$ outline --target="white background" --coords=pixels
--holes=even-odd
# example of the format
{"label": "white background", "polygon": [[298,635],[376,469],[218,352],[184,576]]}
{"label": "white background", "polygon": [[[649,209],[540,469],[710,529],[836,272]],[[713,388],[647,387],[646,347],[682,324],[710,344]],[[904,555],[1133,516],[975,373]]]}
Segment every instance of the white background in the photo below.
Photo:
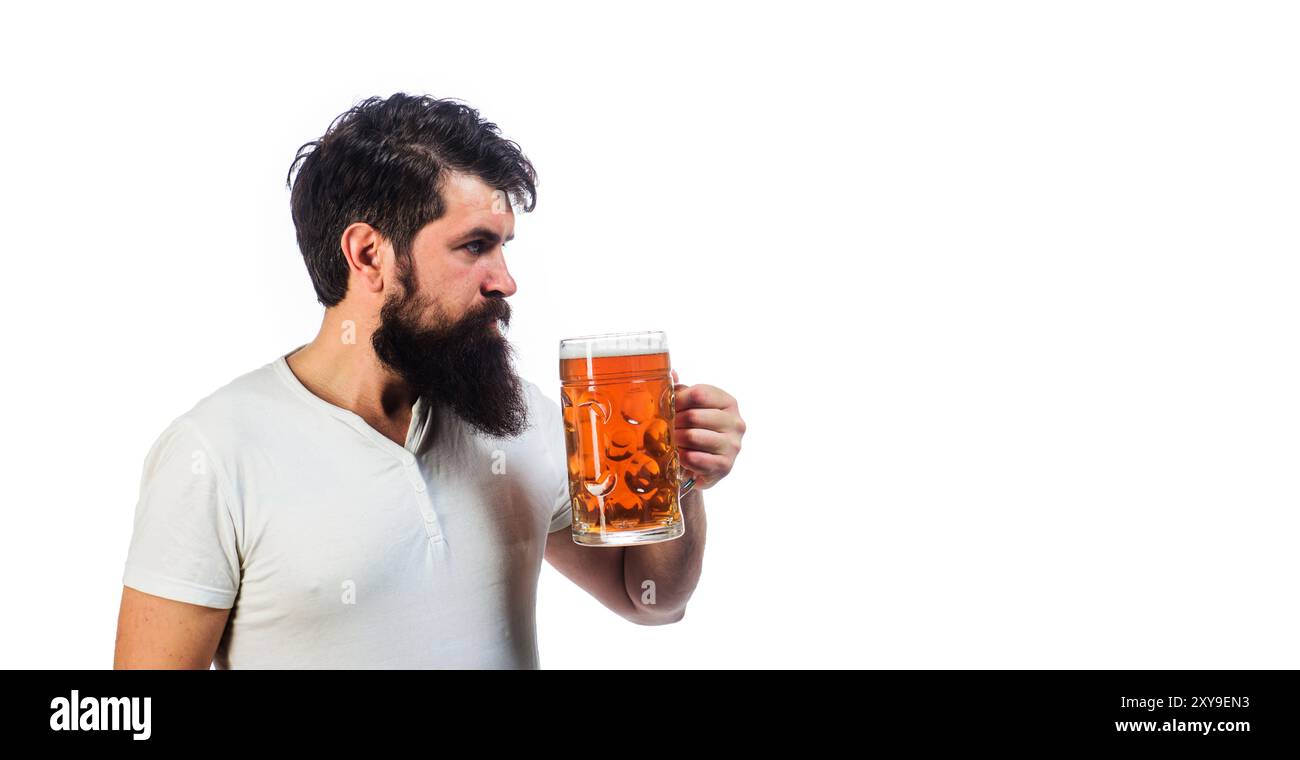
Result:
{"label": "white background", "polygon": [[608,5],[377,3],[297,4],[17,6],[6,11],[0,102],[4,283],[2,611],[0,667],[108,667],[142,458],[163,426],[212,390],[312,338],[321,317],[294,240],[284,179],[294,152],[360,98],[402,91],[466,99],[521,145],[540,170],[539,203],[506,253],[519,287],[512,330],[523,373],[556,397],[556,341],[567,334],[664,328],[683,382],[717,384],[736,396],[750,429],[733,475],[708,494],[709,536],[704,575],[683,623],[648,629],[618,619],[547,566],[539,589],[539,640],[544,667],[1299,667],[1297,513],[1300,136],[1298,15],[1285,4],[1216,2],[655,4],[619,11]]}

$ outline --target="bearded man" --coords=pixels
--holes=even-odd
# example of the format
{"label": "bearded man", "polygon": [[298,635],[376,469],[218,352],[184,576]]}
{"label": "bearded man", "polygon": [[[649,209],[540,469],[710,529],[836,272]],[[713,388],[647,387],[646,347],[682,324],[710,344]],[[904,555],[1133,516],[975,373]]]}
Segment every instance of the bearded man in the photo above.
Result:
{"label": "bearded man", "polygon": [[[699,579],[706,531],[702,492],[730,473],[745,429],[734,398],[712,385],[677,386],[675,441],[695,489],[681,501],[688,532],[674,541],[627,547],[584,547],[572,541],[563,425],[559,406],[514,372],[505,329],[516,284],[506,267],[504,248],[514,235],[514,208],[532,211],[537,191],[534,168],[516,144],[464,103],[402,94],[365,100],[337,118],[322,137],[300,147],[288,175],[297,241],[325,316],[316,338],[215,391],[167,426],[146,457],[124,577],[115,656],[117,668],[538,668],[534,601],[543,558],[610,609],[638,625],[678,622]],[[643,600],[641,578],[656,582],[652,604]]]}

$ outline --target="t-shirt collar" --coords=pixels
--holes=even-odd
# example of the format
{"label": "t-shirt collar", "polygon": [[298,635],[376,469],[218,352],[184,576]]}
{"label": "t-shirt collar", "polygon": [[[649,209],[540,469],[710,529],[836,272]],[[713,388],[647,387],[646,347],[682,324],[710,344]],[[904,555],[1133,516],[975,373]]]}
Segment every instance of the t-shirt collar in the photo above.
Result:
{"label": "t-shirt collar", "polygon": [[288,364],[287,357],[304,346],[300,346],[279,356],[273,363],[275,372],[294,394],[312,406],[347,424],[407,464],[413,461],[413,452],[418,451],[427,426],[427,403],[422,395],[414,402],[405,446],[401,446],[375,429],[359,415],[352,411],[328,402],[311,392],[299,379]]}

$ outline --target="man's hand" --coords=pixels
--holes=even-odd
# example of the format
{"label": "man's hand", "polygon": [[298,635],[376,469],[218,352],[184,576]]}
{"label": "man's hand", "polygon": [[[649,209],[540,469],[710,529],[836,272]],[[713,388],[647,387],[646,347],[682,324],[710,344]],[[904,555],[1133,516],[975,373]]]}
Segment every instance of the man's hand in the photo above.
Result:
{"label": "man's hand", "polygon": [[746,429],[745,423],[740,416],[736,400],[726,392],[714,386],[702,384],[688,386],[679,383],[677,373],[673,370],[672,374],[675,391],[675,425],[672,438],[678,449],[681,465],[687,472],[687,477],[695,477],[695,488],[703,490],[713,486],[729,473],[741,448],[741,441]]}

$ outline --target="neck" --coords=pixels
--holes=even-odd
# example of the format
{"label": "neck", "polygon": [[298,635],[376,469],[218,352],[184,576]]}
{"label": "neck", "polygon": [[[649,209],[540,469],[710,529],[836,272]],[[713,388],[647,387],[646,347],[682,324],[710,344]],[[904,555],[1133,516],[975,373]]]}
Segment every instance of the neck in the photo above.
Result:
{"label": "neck", "polygon": [[370,341],[378,319],[349,313],[340,304],[326,310],[320,330],[313,340],[290,355],[287,360],[293,372],[309,391],[328,402],[354,412],[368,421],[396,422],[409,417],[416,396],[406,382],[382,363],[375,354]]}

